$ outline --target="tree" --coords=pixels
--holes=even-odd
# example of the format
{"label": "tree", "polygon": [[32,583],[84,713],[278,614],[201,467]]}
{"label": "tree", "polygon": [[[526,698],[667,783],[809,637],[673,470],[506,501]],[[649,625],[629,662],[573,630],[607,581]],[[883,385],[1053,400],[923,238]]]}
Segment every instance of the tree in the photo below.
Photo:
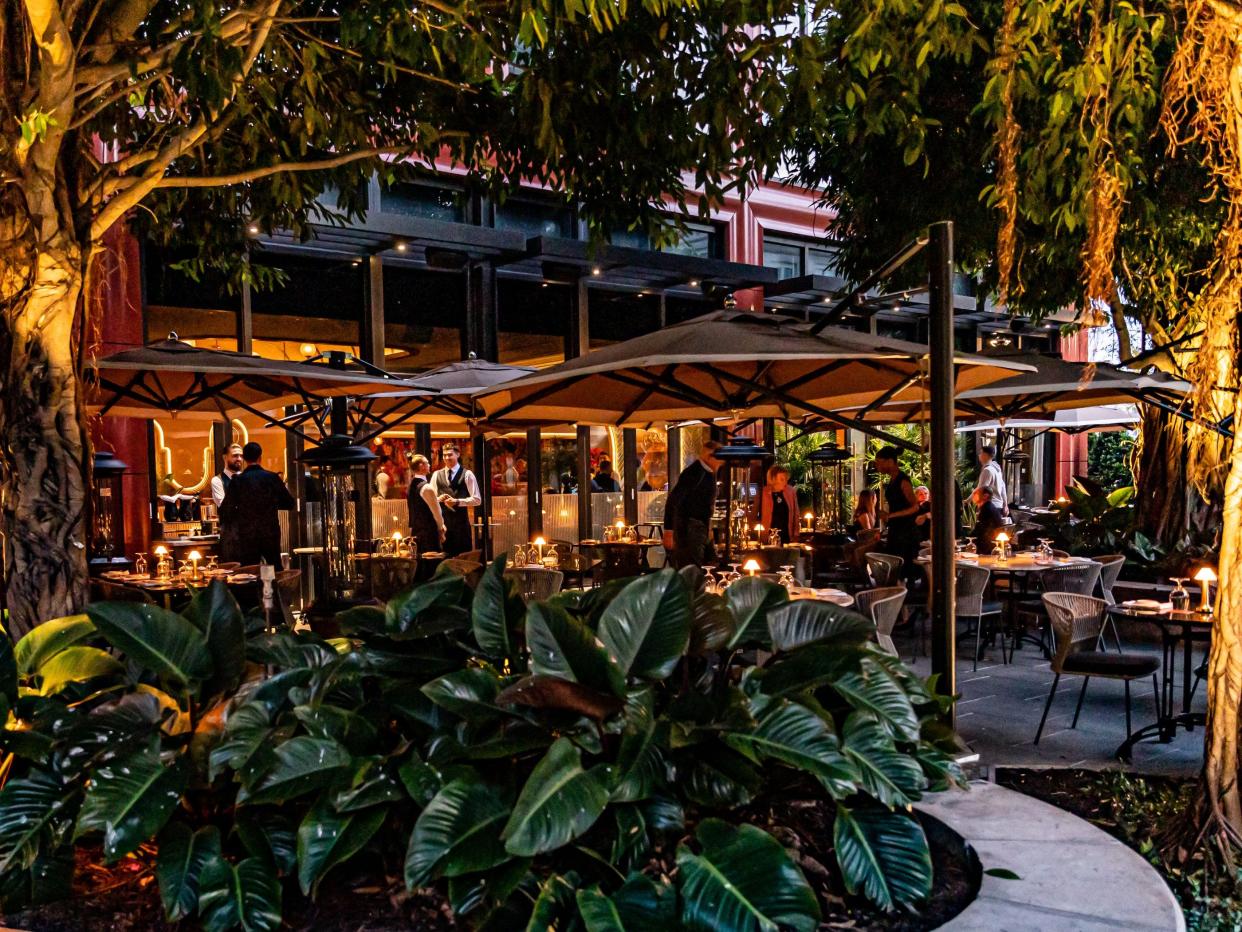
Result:
{"label": "tree", "polygon": [[[89,457],[81,377],[91,358],[94,328],[85,295],[109,234],[130,220],[150,237],[195,247],[185,265],[263,284],[273,273],[247,261],[246,232],[250,226],[307,235],[309,221],[333,222],[359,213],[366,181],[376,171],[390,185],[447,156],[466,170],[470,183],[501,194],[525,178],[546,182],[581,207],[596,230],[643,224],[658,238],[671,235],[659,212],[668,204],[702,210],[776,160],[781,148],[761,115],[778,110],[789,95],[790,50],[774,25],[793,13],[795,3],[775,2],[760,11],[736,2],[533,0],[504,5],[482,0],[365,0],[337,4],[316,0],[96,0],[4,0],[0,5],[0,353],[0,532],[4,538],[8,605],[16,632],[80,607],[86,592],[84,513]],[[330,187],[338,193],[331,211],[316,197]]]}
{"label": "tree", "polygon": [[916,230],[945,217],[959,219],[959,260],[1017,314],[1035,316],[1074,303],[1082,326],[1114,324],[1126,359],[1134,328],[1159,345],[1178,345],[1152,361],[1194,381],[1193,422],[1183,425],[1150,410],[1145,417],[1139,480],[1158,506],[1151,516],[1180,535],[1187,505],[1180,491],[1193,484],[1201,496],[1223,498],[1216,624],[1209,663],[1205,809],[1194,828],[1223,841],[1242,842],[1242,794],[1239,790],[1239,707],[1242,702],[1242,444],[1208,430],[1233,418],[1242,362],[1237,316],[1242,290],[1242,7],[1230,0],[997,0],[925,5],[905,0],[868,0],[816,19],[814,35],[831,65],[819,80],[820,104],[799,115],[802,127],[788,164],[802,183],[821,184],[845,231],[843,266],[848,273],[873,268]]}

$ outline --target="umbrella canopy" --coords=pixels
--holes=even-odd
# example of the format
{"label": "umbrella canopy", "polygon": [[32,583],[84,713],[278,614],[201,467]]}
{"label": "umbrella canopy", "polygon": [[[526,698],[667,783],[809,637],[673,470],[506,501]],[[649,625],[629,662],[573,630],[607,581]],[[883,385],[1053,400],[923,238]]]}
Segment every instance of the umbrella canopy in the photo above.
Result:
{"label": "umbrella canopy", "polygon": [[[812,414],[841,423],[840,409],[894,400],[921,400],[928,347],[833,327],[813,335],[805,323],[776,315],[724,310],[616,344],[506,384],[478,398],[488,421],[577,422],[628,426],[731,415],[789,418]],[[962,354],[958,356],[957,390],[976,389],[1025,369],[1025,364]]]}
{"label": "umbrella canopy", "polygon": [[1128,429],[1138,424],[1141,419],[1137,405],[1103,405],[1099,406],[1058,410],[1052,418],[1014,418],[1006,420],[987,420],[959,426],[957,432],[969,432],[1004,429],[1015,429],[1058,432],[1074,434],[1089,431],[1103,431]]}
{"label": "umbrella canopy", "polygon": [[330,363],[317,361],[297,362],[268,359],[241,353],[203,349],[171,337],[165,341],[126,350],[101,358],[86,376],[92,384],[87,404],[99,413],[143,417],[155,411],[213,417],[239,410],[266,417],[268,413],[287,405],[302,404],[310,406],[327,397],[364,395],[411,384],[370,365],[364,371],[344,369],[344,353]]}

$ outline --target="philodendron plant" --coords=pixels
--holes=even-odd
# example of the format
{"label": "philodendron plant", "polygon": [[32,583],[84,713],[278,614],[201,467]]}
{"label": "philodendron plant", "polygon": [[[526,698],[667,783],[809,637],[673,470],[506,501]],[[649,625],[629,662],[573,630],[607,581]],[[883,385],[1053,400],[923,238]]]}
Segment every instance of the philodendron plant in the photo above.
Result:
{"label": "philodendron plant", "polygon": [[195,916],[207,930],[278,928],[283,894],[314,896],[344,862],[398,870],[410,889],[435,887],[465,925],[497,930],[815,929],[820,900],[783,843],[739,814],[793,779],[818,787],[833,828],[822,849],[834,851],[843,886],[888,909],[915,905],[931,891],[932,868],[926,838],[908,809],[924,789],[957,780],[941,715],[945,701],[872,642],[873,624],[858,614],[819,601],[789,601],[784,589],[760,579],[742,579],[721,596],[703,591],[701,572],[662,572],[525,606],[499,560],[489,566],[475,592],[460,575],[443,574],[378,608],[355,608],[338,616],[345,636],[329,641],[304,633],[245,633],[240,611],[221,584],[203,591],[181,616],[141,603],[104,603],[37,628],[0,659],[0,686],[8,780],[0,794],[0,905],[6,910],[66,894],[78,843],[100,844],[109,862],[151,845],[167,917]]}

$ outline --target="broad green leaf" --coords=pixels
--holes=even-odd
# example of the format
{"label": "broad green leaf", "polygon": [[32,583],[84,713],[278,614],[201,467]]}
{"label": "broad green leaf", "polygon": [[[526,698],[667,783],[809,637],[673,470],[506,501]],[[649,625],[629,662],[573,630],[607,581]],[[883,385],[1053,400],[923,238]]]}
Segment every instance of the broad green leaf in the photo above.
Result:
{"label": "broad green leaf", "polygon": [[529,607],[526,618],[526,639],[530,657],[532,673],[572,681],[617,696],[624,696],[624,673],[586,624],[557,605],[536,603]]}
{"label": "broad green leaf", "polygon": [[587,932],[628,932],[621,916],[609,897],[596,886],[578,890],[576,894],[577,906]]}
{"label": "broad green leaf", "polygon": [[422,686],[421,692],[435,704],[469,721],[486,721],[503,713],[496,703],[496,698],[504,685],[503,679],[490,669],[478,667],[469,667],[440,677]]}
{"label": "broad green leaf", "polygon": [[324,787],[347,772],[354,761],[348,751],[337,742],[326,739],[298,736],[283,742],[274,749],[274,761],[252,785],[242,787],[237,796],[237,804],[281,803],[310,791]]}
{"label": "broad green leaf", "polygon": [[443,782],[441,775],[436,769],[421,759],[417,754],[413,754],[410,759],[401,764],[398,770],[398,775],[408,795],[420,808],[426,806],[442,788]]}
{"label": "broad green leaf", "polygon": [[600,722],[620,712],[624,706],[623,702],[613,695],[600,692],[582,684],[554,676],[538,675],[525,677],[503,690],[496,698],[496,704],[503,706],[517,705],[529,708],[576,713]]}
{"label": "broad green leaf", "polygon": [[702,853],[695,854],[683,844],[677,852],[682,904],[682,928],[707,932],[776,932],[780,929],[815,932],[820,915],[818,901],[802,873],[779,842],[757,827],[745,824],[735,827],[714,817],[700,823],[696,833]]}
{"label": "broad green leaf", "polygon": [[885,806],[905,806],[914,801],[927,783],[918,760],[912,755],[899,751],[882,726],[858,713],[854,713],[846,720],[842,750],[856,767],[862,787],[873,797]]}
{"label": "broad green leaf", "polygon": [[824,601],[800,599],[770,611],[766,616],[773,649],[777,651],[787,651],[818,642],[864,641],[874,634],[875,626],[872,621],[857,613]]}
{"label": "broad green leaf", "polygon": [[212,661],[202,633],[190,622],[178,615],[152,605],[127,602],[104,602],[88,606],[87,614],[107,641],[141,666],[183,687],[207,679],[212,673]]}
{"label": "broad green leaf", "polygon": [[221,857],[221,844],[219,830],[212,825],[193,831],[179,820],[168,824],[160,834],[156,873],[166,917],[173,922],[192,914],[198,907],[199,877],[205,864]]}
{"label": "broad green leaf", "polygon": [[498,910],[497,923],[492,923],[490,915],[486,924],[480,927],[491,932],[511,932],[524,926],[530,914],[530,905],[537,889],[537,882],[529,871],[531,861],[527,858],[513,858],[487,871],[465,874],[448,878],[448,899],[454,914],[459,917],[470,914],[484,904],[501,906],[521,884],[530,897],[520,897],[525,903],[525,910],[519,908],[510,912],[503,909]]}
{"label": "broad green leaf", "polygon": [[725,597],[715,593],[700,591],[694,593],[692,600],[692,611],[690,641],[687,651],[691,656],[699,656],[720,650],[732,640],[735,632],[734,617],[728,606]]}
{"label": "broad green leaf", "polygon": [[341,813],[352,812],[375,806],[403,800],[405,796],[400,781],[384,768],[377,758],[358,770],[355,774],[353,783],[349,788],[338,791],[333,797],[332,802],[335,809]]}
{"label": "broad green leaf", "polygon": [[248,765],[260,749],[266,747],[272,732],[272,713],[263,703],[250,702],[234,710],[227,720],[221,740],[209,753],[209,779],[213,780],[227,767],[239,772],[246,777]]}
{"label": "broad green leaf", "polygon": [[737,807],[750,802],[761,788],[762,778],[758,767],[744,755],[717,741],[712,741],[683,748],[677,758],[677,781],[689,798],[705,806]]}
{"label": "broad green leaf", "polygon": [[293,714],[313,737],[336,740],[355,753],[364,753],[374,744],[377,734],[376,726],[360,714],[334,705],[322,703],[318,705],[299,705],[294,708]]}
{"label": "broad green leaf", "polygon": [[931,892],[933,869],[927,841],[922,828],[912,816],[873,806],[854,809],[839,805],[834,822],[834,847],[847,889],[852,893],[860,889],[868,899],[883,909],[888,910],[925,899]]}
{"label": "broad green leaf", "polygon": [[81,614],[50,620],[37,626],[18,641],[14,649],[14,656],[19,674],[26,676],[32,675],[51,657],[62,650],[89,638],[95,634],[95,626],[87,615]]}
{"label": "broad green leaf", "polygon": [[627,585],[605,610],[599,623],[598,636],[625,674],[651,679],[661,679],[670,675],[689,644],[691,615],[690,592],[684,580],[673,568],[665,568],[656,573],[641,577]]}
{"label": "broad green leaf", "polygon": [[199,878],[199,915],[204,932],[229,932],[239,926],[245,932],[275,932],[281,927],[281,886],[271,867],[259,859],[251,857],[234,866],[220,858],[210,860],[204,867]]}
{"label": "broad green leaf", "polygon": [[366,845],[382,825],[388,813],[386,807],[374,807],[347,814],[337,813],[329,803],[321,801],[310,809],[299,827],[297,835],[298,881],[303,894],[315,896],[321,881],[331,868],[349,859]]}
{"label": "broad green leaf", "polygon": [[405,865],[406,887],[412,889],[426,885],[438,875],[454,876],[487,870],[507,860],[509,856],[500,842],[499,829],[509,815],[509,808],[495,788],[479,780],[452,780],[440,790],[420,814],[408,844]]}
{"label": "broad green leaf", "polygon": [[579,877],[572,872],[566,875],[552,874],[541,884],[526,927],[526,932],[544,932],[569,927],[577,911],[575,899],[575,893]]}
{"label": "broad green leaf", "polygon": [[582,766],[580,750],[567,738],[562,737],[555,742],[528,777],[501,836],[509,854],[532,856],[559,848],[588,830],[602,812],[608,801],[610,778],[609,769],[601,766],[585,771]]}
{"label": "broad green leaf", "polygon": [[845,674],[832,682],[832,687],[856,710],[868,713],[881,723],[896,738],[907,741],[917,740],[919,729],[918,718],[909,698],[901,684],[873,660],[865,658],[858,672]]}
{"label": "broad green leaf", "polygon": [[518,629],[525,614],[525,606],[513,582],[503,576],[507,555],[502,554],[484,571],[475,592],[471,606],[471,621],[475,639],[485,655],[497,660],[501,660],[515,656],[516,648],[513,632]]}
{"label": "broad green leaf", "polygon": [[196,592],[182,615],[204,634],[214,673],[205,687],[207,693],[230,692],[236,689],[244,673],[246,658],[245,632],[241,609],[223,580],[215,579],[207,587]]}
{"label": "broad green leaf", "polygon": [[71,793],[55,776],[40,770],[31,770],[26,777],[8,779],[0,793],[0,877],[12,871],[30,868],[43,850],[72,816],[72,810],[66,811],[65,800]]}
{"label": "broad green leaf", "polygon": [[45,695],[55,694],[71,683],[82,682],[98,677],[124,675],[124,665],[110,654],[97,648],[84,645],[76,645],[64,649],[53,655],[40,667],[38,673],[42,679],[41,692]]}
{"label": "broad green leaf", "polygon": [[763,717],[752,732],[725,734],[724,739],[730,746],[761,758],[773,759],[809,773],[817,777],[834,798],[844,798],[857,790],[857,770],[841,752],[835,733],[826,721],[813,711],[799,704],[786,701],[775,706]]}
{"label": "broad green leaf", "polygon": [[379,606],[364,605],[354,607],[338,613],[335,618],[342,631],[348,634],[383,634],[386,629],[386,611]]}
{"label": "broad green leaf", "polygon": [[630,874],[623,886],[610,897],[602,892],[597,885],[577,891],[576,902],[587,932],[663,932],[676,927],[676,893],[670,886],[657,884],[645,875],[636,872]]}
{"label": "broad green leaf", "polygon": [[386,607],[387,634],[397,640],[417,639],[469,627],[471,622],[470,614],[461,606],[469,588],[463,577],[456,575],[446,575],[418,585],[390,600]]}
{"label": "broad green leaf", "polygon": [[729,648],[750,644],[766,646],[770,643],[767,622],[769,612],[789,602],[787,590],[774,582],[757,577],[746,577],[735,582],[726,589],[725,598],[734,616],[735,625],[733,634],[728,643]]}
{"label": "broad green leaf", "polygon": [[854,641],[845,643],[831,643],[813,644],[776,657],[766,668],[754,670],[750,678],[763,695],[776,698],[804,692],[831,683],[844,674],[858,669],[865,654],[866,643]]}
{"label": "broad green leaf", "polygon": [[295,829],[285,814],[275,809],[242,807],[236,811],[234,823],[236,832],[247,852],[269,864],[282,874],[291,875],[297,871],[297,839]]}
{"label": "broad green leaf", "polygon": [[75,830],[75,838],[92,831],[104,831],[103,849],[106,861],[112,863],[158,833],[179,803],[186,784],[184,758],[178,757],[166,766],[157,751],[148,748],[96,767],[92,773]]}

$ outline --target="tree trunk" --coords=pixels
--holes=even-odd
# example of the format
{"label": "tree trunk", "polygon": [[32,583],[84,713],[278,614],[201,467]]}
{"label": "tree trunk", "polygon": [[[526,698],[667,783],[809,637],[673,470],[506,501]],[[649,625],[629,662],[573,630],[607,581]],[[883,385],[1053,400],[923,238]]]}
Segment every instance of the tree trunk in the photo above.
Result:
{"label": "tree trunk", "polygon": [[16,639],[42,621],[80,611],[87,597],[85,506],[89,446],[84,430],[75,359],[79,342],[75,331],[84,284],[83,262],[76,248],[64,242],[44,244],[29,279],[31,286],[10,297],[4,333],[0,334],[0,492],[0,529],[4,542],[5,603],[9,613],[8,633]]}
{"label": "tree trunk", "polygon": [[1172,551],[1188,530],[1191,496],[1196,496],[1186,470],[1185,450],[1188,439],[1183,420],[1152,406],[1144,406],[1141,427],[1141,444],[1135,464],[1135,484],[1143,492],[1136,499],[1137,525],[1145,535],[1168,551]]}

